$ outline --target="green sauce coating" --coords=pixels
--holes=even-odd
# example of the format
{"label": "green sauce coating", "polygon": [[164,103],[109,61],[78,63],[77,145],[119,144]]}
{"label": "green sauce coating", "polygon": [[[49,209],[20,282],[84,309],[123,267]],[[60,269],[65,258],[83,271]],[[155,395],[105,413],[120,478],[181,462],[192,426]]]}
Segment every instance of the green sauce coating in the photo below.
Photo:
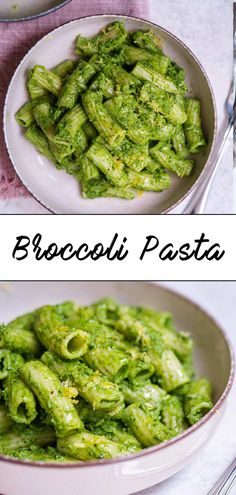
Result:
{"label": "green sauce coating", "polygon": [[138,30],[134,32],[127,32],[124,22],[115,21],[106,25],[91,38],[87,38],[80,33],[76,37],[74,49],[77,56],[75,60],[65,60],[50,69],[38,64],[29,69],[27,85],[30,98],[15,114],[16,121],[25,131],[25,137],[35,148],[58,168],[73,176],[80,184],[80,195],[87,200],[106,197],[127,200],[138,199],[146,191],[152,191],[160,194],[171,187],[170,171],[180,179],[190,175],[197,164],[190,158],[206,148],[207,142],[202,124],[200,101],[193,97],[189,97],[185,71],[165,53],[165,43],[153,30]]}
{"label": "green sauce coating", "polygon": [[[20,316],[8,324],[0,326],[0,454],[28,461],[64,463],[89,461],[99,459],[108,459],[135,453],[144,448],[161,443],[181,434],[185,429],[199,421],[213,406],[212,386],[208,379],[195,377],[193,354],[194,345],[190,334],[175,327],[174,320],[170,313],[143,306],[131,306],[120,304],[111,297],[106,297],[86,306],[79,305],[70,300],[59,304],[43,306],[33,312]],[[86,179],[88,184],[96,180],[96,169],[93,162]],[[105,148],[112,156],[109,143]],[[85,336],[81,351],[81,336]],[[91,164],[88,157],[84,166]],[[177,101],[182,106],[182,96]],[[150,113],[145,106],[144,113]]]}
{"label": "green sauce coating", "polygon": [[83,428],[83,424],[78,415],[71,400],[67,398],[64,392],[63,387],[56,375],[40,361],[29,361],[20,369],[20,374],[23,379],[28,385],[34,393],[39,401],[41,406],[48,414],[54,426],[58,436],[62,436],[70,433],[73,431],[79,431]]}

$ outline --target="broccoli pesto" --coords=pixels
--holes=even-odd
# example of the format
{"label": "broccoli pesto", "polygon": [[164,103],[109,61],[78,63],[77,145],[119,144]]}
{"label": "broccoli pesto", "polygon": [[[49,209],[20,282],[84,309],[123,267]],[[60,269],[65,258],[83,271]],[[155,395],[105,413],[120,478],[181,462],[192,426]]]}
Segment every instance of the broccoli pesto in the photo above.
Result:
{"label": "broccoli pesto", "polygon": [[85,462],[96,459],[109,459],[138,452],[143,449],[169,440],[200,420],[213,406],[211,385],[207,378],[196,378],[193,363],[193,342],[189,334],[176,331],[171,314],[144,307],[126,306],[106,297],[88,306],[79,306],[70,300],[60,304],[43,306],[0,327],[0,454],[28,461],[65,463],[70,462]]}
{"label": "broccoli pesto", "polygon": [[31,143],[59,169],[63,169],[74,177],[80,184],[82,197],[89,199],[104,197],[131,199],[141,195],[143,191],[161,192],[171,187],[171,176],[176,175],[179,179],[190,175],[196,162],[190,156],[202,151],[207,145],[201,122],[201,106],[198,100],[189,96],[184,70],[165,54],[162,41],[154,32],[141,30],[128,33],[123,22],[114,22],[107,25],[94,38],[87,38],[79,34],[75,42],[76,60],[66,60],[50,70],[41,65],[35,65],[29,72],[27,85],[30,99],[18,111],[15,116],[19,125],[26,129],[25,136]]}

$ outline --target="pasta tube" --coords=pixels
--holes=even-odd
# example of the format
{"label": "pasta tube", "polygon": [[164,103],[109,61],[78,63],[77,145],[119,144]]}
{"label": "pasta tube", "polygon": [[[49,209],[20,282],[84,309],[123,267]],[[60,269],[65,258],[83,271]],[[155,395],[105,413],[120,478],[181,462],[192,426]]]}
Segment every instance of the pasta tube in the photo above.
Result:
{"label": "pasta tube", "polygon": [[109,114],[106,109],[103,105],[99,94],[93,91],[87,91],[82,97],[82,102],[86,112],[88,115],[90,120],[101,135],[112,146],[117,146],[124,140],[125,132],[120,126]]}
{"label": "pasta tube", "polygon": [[169,78],[164,76],[156,71],[146,63],[144,62],[138,62],[132,72],[132,74],[141,80],[148,81],[157,86],[160,90],[165,91],[169,93],[177,93],[178,89],[174,82]]}
{"label": "pasta tube", "polygon": [[33,445],[41,447],[44,447],[55,444],[56,438],[53,428],[46,426],[31,426],[27,428],[23,428],[15,427],[10,431],[0,436],[0,452],[3,454],[11,454],[16,450],[29,447]]}
{"label": "pasta tube", "polygon": [[124,420],[127,425],[131,430],[133,434],[139,441],[143,447],[149,447],[158,443],[166,441],[172,437],[172,432],[162,423],[158,419],[151,411],[146,412],[144,408],[135,403],[133,403],[127,407],[124,413]]}
{"label": "pasta tube", "polygon": [[82,363],[78,360],[74,360],[70,362],[63,360],[49,352],[47,352],[42,355],[42,360],[53,372],[57,374],[60,380],[69,380],[70,384],[78,389],[78,394],[91,404],[94,409],[109,411],[114,409],[121,404],[122,407],[123,403],[123,397],[117,385],[109,381],[97,371],[93,372],[86,364]]}
{"label": "pasta tube", "polygon": [[48,158],[53,162],[55,162],[55,157],[52,151],[49,146],[49,143],[46,136],[45,135],[38,126],[34,123],[28,127],[26,132],[25,135],[26,139],[32,143],[36,148],[39,152]]}
{"label": "pasta tube", "polygon": [[92,64],[82,61],[77,64],[77,66],[72,73],[65,82],[61,90],[60,95],[58,101],[58,106],[67,108],[71,109],[75,106],[77,99],[80,94],[86,90],[86,85],[92,78],[95,74],[96,70]]}
{"label": "pasta tube", "polygon": [[170,184],[170,178],[167,172],[163,170],[157,170],[152,174],[148,172],[143,171],[138,173],[133,170],[128,170],[127,173],[128,177],[129,185],[141,190],[146,191],[161,191],[169,188]]}
{"label": "pasta tube", "polygon": [[202,379],[192,381],[187,388],[187,393],[184,398],[184,408],[185,414],[190,424],[193,425],[203,417],[213,406],[211,398],[211,394],[212,392],[210,383],[207,379]]}
{"label": "pasta tube", "polygon": [[15,116],[16,120],[20,126],[25,127],[29,127],[34,121],[33,106],[31,101],[27,101],[16,113]]}
{"label": "pasta tube", "polygon": [[4,327],[3,332],[3,337],[6,348],[14,352],[17,352],[27,357],[38,357],[40,354],[42,348],[34,332],[34,313],[29,313],[19,317],[9,323]]}
{"label": "pasta tube", "polygon": [[37,414],[36,401],[34,396],[32,392],[29,387],[25,384],[23,380],[14,373],[10,372],[7,377],[4,384],[4,394],[7,406],[8,406],[10,418],[17,423],[29,424],[36,418]]}
{"label": "pasta tube", "polygon": [[103,28],[99,34],[92,39],[86,38],[80,35],[77,37],[76,44],[76,52],[83,55],[90,56],[95,53],[99,51],[105,53],[118,49],[122,45],[126,38],[127,34],[125,29],[123,23],[119,22],[114,22]]}
{"label": "pasta tube", "polygon": [[60,436],[66,435],[73,431],[79,431],[83,429],[83,424],[77,413],[71,400],[64,395],[63,387],[56,375],[46,366],[42,362],[34,360],[36,361],[29,361],[20,369],[20,375],[37,397],[41,406],[47,413],[55,428],[57,435]]}
{"label": "pasta tube", "polygon": [[47,70],[44,66],[38,65],[36,65],[32,71],[31,74],[31,82],[36,84],[46,90],[52,93],[56,96],[59,96],[62,86],[62,78],[58,75],[49,70]]}
{"label": "pasta tube", "polygon": [[104,338],[104,343],[97,346],[95,345],[89,352],[84,355],[84,359],[87,364],[92,368],[96,370],[97,369],[103,374],[108,377],[108,379],[117,383],[118,383],[127,377],[129,373],[129,362],[128,358],[124,352],[113,346],[109,344],[111,343],[106,344],[106,340]]}
{"label": "pasta tube", "polygon": [[54,141],[59,144],[62,142],[66,141],[70,142],[76,149],[78,146],[79,139],[77,134],[80,133],[81,128],[88,118],[81,105],[76,105],[74,108],[66,112],[66,113],[59,122],[56,129]]}
{"label": "pasta tube", "polygon": [[24,360],[22,356],[19,354],[10,351],[10,350],[1,347],[0,352],[0,380],[1,380],[5,379],[10,371],[16,371],[24,364]]}
{"label": "pasta tube", "polygon": [[49,306],[45,306],[38,310],[35,317],[35,331],[37,336],[40,341],[46,348],[55,352],[60,356],[69,359],[75,359],[83,355],[88,350],[88,334],[77,326],[76,320],[73,327],[68,326],[67,321],[64,322],[60,314],[58,307]]}
{"label": "pasta tube", "polygon": [[168,93],[158,88],[150,82],[146,82],[143,86],[140,93],[140,97],[141,101],[145,102],[148,106],[157,112],[160,112],[167,120],[176,125],[182,124],[186,121],[187,117],[186,112],[178,102],[174,95]]}
{"label": "pasta tube", "polygon": [[124,170],[124,165],[117,160],[113,158],[112,154],[102,145],[95,141],[89,149],[86,154],[86,155],[91,161],[107,178],[111,183],[117,186],[122,187],[126,185],[128,181],[127,176]]}
{"label": "pasta tube", "polygon": [[186,142],[184,130],[182,125],[177,125],[172,135],[172,141],[175,152],[180,158],[184,159],[189,155],[189,151],[187,147]]}
{"label": "pasta tube", "polygon": [[9,431],[13,425],[13,422],[10,417],[6,406],[4,404],[0,404],[0,439],[1,437],[1,436]]}
{"label": "pasta tube", "polygon": [[171,150],[169,146],[164,143],[159,143],[150,149],[150,155],[160,163],[164,167],[168,170],[175,173],[179,177],[189,176],[191,173],[194,164],[194,160],[187,160],[180,158]]}
{"label": "pasta tube", "polygon": [[87,461],[95,459],[110,459],[119,456],[123,454],[123,449],[116,443],[109,440],[104,436],[96,435],[86,431],[79,433],[75,434],[62,438],[58,439],[57,443],[57,447],[58,451],[65,455],[78,459],[82,461]]}
{"label": "pasta tube", "polygon": [[139,381],[131,383],[125,381],[121,384],[121,388],[124,396],[125,402],[127,404],[137,403],[144,404],[147,409],[161,409],[162,399],[166,396],[166,392],[162,388],[155,384],[150,381],[141,382]]}
{"label": "pasta tube", "polygon": [[164,75],[166,73],[168,66],[170,62],[170,58],[164,55],[156,53],[155,54],[145,49],[139,48],[129,45],[123,45],[122,54],[125,64],[130,65],[134,65],[139,62],[148,61],[155,66],[156,70]]}
{"label": "pasta tube", "polygon": [[132,33],[132,40],[134,43],[134,45],[136,45],[143,49],[149,50],[149,51],[155,53],[153,54],[159,53],[157,54],[162,53],[162,43],[161,39],[152,31],[150,30],[142,31],[144,30],[139,30]]}
{"label": "pasta tube", "polygon": [[94,424],[90,425],[90,430],[95,434],[102,435],[110,440],[115,442],[119,444],[126,453],[134,453],[141,450],[141,446],[139,442],[129,430],[121,425],[122,424],[115,421],[106,419],[98,424]]}
{"label": "pasta tube", "polygon": [[202,128],[201,122],[200,109],[200,103],[198,100],[190,98],[186,100],[186,107],[187,119],[185,123],[184,128],[186,136],[189,149],[191,153],[196,153],[203,149],[206,145],[206,142]]}
{"label": "pasta tube", "polygon": [[164,396],[162,404],[162,420],[165,425],[172,431],[173,431],[177,434],[181,433],[185,429],[184,418],[184,411],[181,402],[179,398],[175,396]]}

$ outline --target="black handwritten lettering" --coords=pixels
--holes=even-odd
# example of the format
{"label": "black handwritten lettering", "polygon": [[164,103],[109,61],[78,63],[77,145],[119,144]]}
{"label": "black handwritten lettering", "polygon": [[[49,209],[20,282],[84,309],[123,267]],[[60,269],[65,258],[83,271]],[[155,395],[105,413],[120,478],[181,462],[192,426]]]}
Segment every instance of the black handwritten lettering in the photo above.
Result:
{"label": "black handwritten lettering", "polygon": [[[30,238],[27,236],[22,235],[16,237],[17,241],[12,253],[12,257],[15,259],[19,261],[25,259],[28,255],[28,249],[27,249],[30,244]],[[22,254],[19,253],[22,252]]]}
{"label": "black handwritten lettering", "polygon": [[194,241],[197,245],[197,246],[193,254],[196,260],[203,260],[206,255],[204,250],[202,254],[199,254],[201,249],[202,248],[204,243],[209,243],[209,239],[206,239],[204,233],[202,233],[199,239],[195,239],[195,241]]}
{"label": "black handwritten lettering", "polygon": [[[142,261],[146,253],[152,251],[158,247],[159,243],[159,241],[157,237],[153,235],[148,235],[147,237],[146,235],[146,240],[147,240],[145,245],[140,256],[140,260]],[[155,240],[155,244],[153,244],[150,248],[149,245],[151,244],[152,240]]]}
{"label": "black handwritten lettering", "polygon": [[[73,245],[71,243],[67,243],[61,250],[61,256],[62,260],[66,261],[70,260],[74,256],[74,252]],[[68,251],[68,254],[65,253]]]}
{"label": "black handwritten lettering", "polygon": [[40,233],[39,233],[34,236],[32,243],[34,247],[33,246],[33,251],[35,254],[35,256],[36,260],[40,261],[45,255],[44,254],[40,255],[41,251],[41,248],[40,250],[39,245],[42,239],[42,237]]}
{"label": "black handwritten lettering", "polygon": [[171,261],[175,259],[178,255],[178,250],[173,251],[174,247],[175,246],[171,243],[169,243],[161,249],[159,254],[159,258],[162,260],[167,260],[167,259]]}
{"label": "black handwritten lettering", "polygon": [[[83,242],[75,248],[72,243],[67,243],[63,246],[59,246],[55,241],[49,244],[44,249],[42,235],[38,232],[31,240],[29,236],[21,235],[16,237],[16,243],[12,252],[12,257],[18,261],[24,260],[28,255],[33,253],[36,261],[46,260],[51,261],[57,257],[64,261],[68,261],[75,257],[79,261],[84,261],[88,259],[96,261],[103,257],[110,261],[116,260],[121,261],[125,259],[129,254],[129,250],[125,246],[128,237],[123,237],[120,243],[118,232],[114,234],[111,241],[108,245],[98,242],[92,246]],[[152,254],[156,260],[165,261],[173,261],[177,259],[180,261],[189,261],[191,258],[197,261],[205,260],[210,261],[214,260],[219,262],[225,254],[225,251],[218,242],[212,243],[205,233],[201,233],[201,235],[196,238],[191,242],[186,242],[177,247],[172,241],[165,244],[161,244],[161,240],[155,235],[147,235],[145,239],[145,243],[139,258],[142,261]]]}
{"label": "black handwritten lettering", "polygon": [[[219,243],[213,243],[212,245],[210,239],[206,237],[205,233],[202,233],[199,237],[194,240],[192,244],[187,242],[181,245],[177,248],[172,242],[167,243],[162,246],[158,238],[153,235],[146,236],[146,242],[140,256],[140,260],[142,261],[145,255],[153,251],[156,251],[156,257],[162,261],[173,261],[177,258],[181,261],[187,261],[192,258],[198,261],[206,260],[210,261],[214,260],[218,261],[225,255],[225,250],[222,250]],[[195,246],[192,246],[194,242]],[[159,248],[159,251],[156,249]]]}
{"label": "black handwritten lettering", "polygon": [[179,258],[182,262],[183,261],[190,259],[193,254],[189,254],[190,244],[188,243],[184,243],[179,249]]}
{"label": "black handwritten lettering", "polygon": [[[76,257],[77,259],[82,261],[88,258],[90,254],[89,252],[89,248],[87,244],[85,243],[83,243],[76,251]],[[82,257],[82,253],[83,249],[86,254],[85,253]]]}
{"label": "black handwritten lettering", "polygon": [[[218,248],[220,248],[220,245],[217,243],[216,243],[212,245],[208,250],[206,258],[210,261],[214,259],[218,261],[224,256],[225,252],[225,250],[224,250],[220,252]],[[210,256],[210,254],[212,250],[212,254]]]}
{"label": "black handwritten lettering", "polygon": [[104,254],[104,248],[102,244],[100,243],[99,243],[95,245],[92,253],[91,254],[91,259],[96,260],[103,256],[104,256],[105,252]]}
{"label": "black handwritten lettering", "polygon": [[38,233],[33,237],[32,242],[28,236],[20,236],[16,237],[17,241],[12,253],[13,258],[20,261],[26,258],[29,253],[29,247],[31,247],[36,261],[40,261],[43,259],[50,261],[59,256],[63,261],[67,261],[75,257],[79,261],[83,261],[90,258],[94,261],[98,260],[102,257],[106,257],[109,261],[116,260],[121,261],[126,258],[129,252],[124,246],[127,241],[127,237],[123,237],[123,241],[119,245],[119,237],[117,233],[115,233],[109,245],[105,246],[100,242],[96,243],[91,249],[88,244],[84,242],[76,248],[70,242],[61,247],[54,242],[50,244],[44,249],[42,246],[42,235]]}
{"label": "black handwritten lettering", "polygon": [[46,253],[45,254],[45,259],[49,261],[53,259],[56,255],[57,257],[57,245],[55,243],[51,243],[53,244],[50,244],[48,248]]}
{"label": "black handwritten lettering", "polygon": [[118,250],[114,251],[116,252],[112,254],[112,250],[118,238],[118,234],[116,233],[114,236],[109,248],[108,248],[107,252],[107,256],[108,260],[112,261],[112,260],[116,259],[120,261],[121,261],[126,258],[127,254],[128,256],[128,252],[126,249],[123,254],[124,246],[124,245],[127,241],[127,238],[125,237],[123,238],[123,242]]}

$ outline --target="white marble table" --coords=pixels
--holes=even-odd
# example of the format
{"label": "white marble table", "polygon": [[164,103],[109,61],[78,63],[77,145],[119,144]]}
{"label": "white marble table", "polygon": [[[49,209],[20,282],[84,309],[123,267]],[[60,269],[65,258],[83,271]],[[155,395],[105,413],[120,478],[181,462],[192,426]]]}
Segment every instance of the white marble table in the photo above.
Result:
{"label": "white marble table", "polygon": [[[208,73],[215,93],[219,120],[219,128],[223,125],[225,117],[224,106],[227,94],[229,90],[232,77],[232,0],[149,0],[150,10],[150,20],[168,29],[183,40],[195,53]],[[211,191],[205,213],[231,213],[233,208],[232,175],[232,146],[230,146],[225,154]],[[6,201],[0,201],[0,213],[49,213],[32,198],[19,198]]]}
{"label": "white marble table", "polygon": [[[236,454],[235,414],[236,408],[236,382],[229,397],[228,404],[225,414],[219,426],[213,436],[189,466],[168,480],[147,490],[138,493],[137,495],[206,495]],[[235,301],[236,299],[236,282],[222,282],[170,282],[162,284],[175,290],[191,298],[213,315],[226,331],[231,341],[236,353]],[[236,483],[230,494],[231,495],[236,495]]]}

